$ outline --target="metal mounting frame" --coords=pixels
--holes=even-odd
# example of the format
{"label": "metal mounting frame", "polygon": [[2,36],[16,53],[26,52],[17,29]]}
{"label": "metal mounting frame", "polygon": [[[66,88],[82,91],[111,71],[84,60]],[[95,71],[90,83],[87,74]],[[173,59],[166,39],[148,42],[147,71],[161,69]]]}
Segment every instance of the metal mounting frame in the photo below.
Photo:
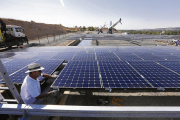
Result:
{"label": "metal mounting frame", "polygon": [[0,66],[1,70],[0,68],[0,74],[3,79],[8,87],[12,94],[19,104],[23,104],[24,103],[20,95],[12,81],[10,77],[9,76],[9,75],[4,66],[1,60],[0,61]]}

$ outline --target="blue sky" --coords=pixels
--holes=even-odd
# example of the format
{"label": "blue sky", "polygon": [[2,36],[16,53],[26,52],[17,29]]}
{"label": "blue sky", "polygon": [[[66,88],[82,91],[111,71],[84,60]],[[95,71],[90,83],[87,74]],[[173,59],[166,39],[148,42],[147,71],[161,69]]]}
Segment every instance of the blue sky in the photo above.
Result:
{"label": "blue sky", "polygon": [[28,21],[32,20],[36,22],[52,24],[61,24],[67,27],[80,26],[87,26],[85,27],[91,26],[98,27],[103,26],[106,21],[108,27],[111,21],[114,23],[118,21],[120,17],[122,20],[122,24],[123,25],[119,24],[114,28],[119,29],[146,29],[157,28],[176,27],[180,27],[180,0],[63,0],[64,6],[60,1],[62,0],[1,0],[0,15],[1,18],[9,18]]}

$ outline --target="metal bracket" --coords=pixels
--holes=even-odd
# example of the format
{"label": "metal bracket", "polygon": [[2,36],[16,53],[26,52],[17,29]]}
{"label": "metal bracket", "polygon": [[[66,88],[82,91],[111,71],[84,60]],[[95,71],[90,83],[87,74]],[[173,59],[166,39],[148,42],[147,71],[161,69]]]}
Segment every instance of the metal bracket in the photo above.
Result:
{"label": "metal bracket", "polygon": [[165,91],[165,88],[157,88],[157,90]]}
{"label": "metal bracket", "polygon": [[105,90],[109,90],[109,92],[112,92],[112,89],[110,88],[105,88]]}
{"label": "metal bracket", "polygon": [[30,116],[27,111],[28,110],[24,110],[24,112],[22,118],[19,120],[28,120]]}
{"label": "metal bracket", "polygon": [[4,97],[3,97],[1,93],[0,94],[0,102],[3,102]]}

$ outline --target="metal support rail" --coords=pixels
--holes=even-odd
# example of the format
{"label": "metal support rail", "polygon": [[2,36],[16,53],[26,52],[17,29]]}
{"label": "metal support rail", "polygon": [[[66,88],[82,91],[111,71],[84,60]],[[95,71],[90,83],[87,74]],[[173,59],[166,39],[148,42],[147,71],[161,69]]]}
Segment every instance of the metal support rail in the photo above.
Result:
{"label": "metal support rail", "polygon": [[57,105],[37,105],[31,104],[33,105],[17,104],[0,104],[0,114],[22,115],[24,114],[24,111],[26,111],[28,115],[48,116],[54,116],[83,117],[113,117],[130,118],[134,117],[139,118],[180,118],[180,107],[166,106],[157,107],[153,106],[130,106],[126,107],[106,106],[77,106]]}
{"label": "metal support rail", "polygon": [[23,104],[24,103],[20,95],[17,90],[10,77],[9,76],[9,75],[4,66],[1,60],[0,61],[0,66],[1,70],[0,68],[0,74],[3,79],[11,92],[14,97],[17,101],[18,103]]}

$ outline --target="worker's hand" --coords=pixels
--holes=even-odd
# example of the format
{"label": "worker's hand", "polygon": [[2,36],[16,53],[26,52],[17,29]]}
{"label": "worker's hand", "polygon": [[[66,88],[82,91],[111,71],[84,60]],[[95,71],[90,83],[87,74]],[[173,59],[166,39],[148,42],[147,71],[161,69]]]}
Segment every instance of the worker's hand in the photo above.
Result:
{"label": "worker's hand", "polygon": [[55,96],[56,95],[58,91],[57,90],[54,90],[50,91],[50,94],[51,96]]}
{"label": "worker's hand", "polygon": [[52,75],[51,74],[52,78],[56,79],[59,75]]}

